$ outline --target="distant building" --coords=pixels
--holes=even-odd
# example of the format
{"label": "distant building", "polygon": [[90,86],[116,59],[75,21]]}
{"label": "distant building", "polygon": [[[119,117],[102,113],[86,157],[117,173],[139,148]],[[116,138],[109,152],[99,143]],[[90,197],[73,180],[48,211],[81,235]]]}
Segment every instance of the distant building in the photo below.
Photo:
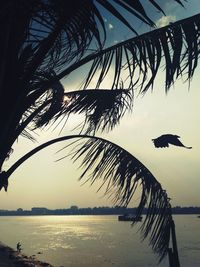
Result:
{"label": "distant building", "polygon": [[47,214],[48,209],[44,207],[33,207],[31,210],[32,214],[35,215],[33,214],[38,215],[42,215]]}
{"label": "distant building", "polygon": [[78,210],[78,206],[74,205],[69,208],[72,210]]}
{"label": "distant building", "polygon": [[18,208],[17,211],[18,212],[23,212],[23,209],[22,208]]}
{"label": "distant building", "polygon": [[19,215],[23,215],[24,212],[22,208],[18,208],[16,211],[16,214]]}

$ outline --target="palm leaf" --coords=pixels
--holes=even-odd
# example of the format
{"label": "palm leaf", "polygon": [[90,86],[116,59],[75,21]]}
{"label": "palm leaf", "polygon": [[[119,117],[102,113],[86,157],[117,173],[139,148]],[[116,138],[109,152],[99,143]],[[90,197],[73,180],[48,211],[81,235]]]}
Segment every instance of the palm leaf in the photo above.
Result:
{"label": "palm leaf", "polygon": [[113,90],[103,89],[105,90],[92,89],[88,90],[78,91],[73,91],[65,94],[68,100],[69,101],[64,102],[61,108],[57,114],[52,118],[54,122],[63,116],[67,120],[71,114],[84,114],[84,120],[79,126],[82,132],[89,133],[94,133],[99,130],[104,131],[108,131],[113,129],[120,121],[120,120],[128,109],[129,112],[132,108],[133,102],[133,95],[131,91],[123,89]]}
{"label": "palm leaf", "polygon": [[191,79],[197,66],[200,51],[199,47],[200,39],[200,14],[179,21],[164,27],[141,35],[120,43],[96,53],[87,56],[78,62],[73,64],[58,74],[56,79],[60,79],[87,63],[91,62],[91,67],[85,80],[83,88],[87,88],[92,81],[96,80],[96,87],[99,88],[101,84],[106,78],[110,69],[114,70],[112,81],[112,88],[116,88],[120,87],[121,80],[128,80],[128,84],[124,84],[126,88],[140,87],[140,92],[145,92],[152,87],[161,64],[165,66],[166,78],[165,87],[167,91],[177,78],[185,74],[187,80]]}
{"label": "palm leaf", "polygon": [[[59,82],[55,82],[43,93],[40,89],[43,85],[50,81],[55,76],[55,72],[51,71],[49,72],[39,72],[34,75],[34,82],[30,85],[30,89],[31,93],[27,97],[25,102],[23,106],[24,112],[18,125],[13,133],[13,138],[17,139],[21,133],[25,137],[31,140],[35,140],[31,134],[31,132],[37,128],[45,126],[49,123],[52,119],[61,109],[63,104],[64,90],[63,85]],[[35,93],[38,97],[32,101],[30,101]],[[31,127],[28,126],[32,123]]]}
{"label": "palm leaf", "polygon": [[[101,5],[108,11],[117,18],[134,32],[135,32],[135,28],[134,30],[132,26],[126,19],[124,15],[123,17],[115,4],[116,4],[123,8],[124,10],[129,12],[137,18],[148,25],[153,26],[151,27],[155,26],[154,22],[151,19],[147,13],[145,9],[141,3],[140,0],[133,0],[135,1],[127,0],[117,0],[109,1],[97,0],[97,2]],[[160,6],[153,0],[148,0],[147,2],[154,8],[158,11],[163,13],[164,15],[164,12]],[[181,5],[184,6],[182,0],[173,0],[175,1]],[[148,10],[148,6],[146,9]]]}
{"label": "palm leaf", "polygon": [[[105,25],[102,14],[99,9],[99,5],[107,10],[111,14],[130,29],[136,33],[136,30],[131,23],[127,21],[122,11],[128,12],[133,16],[150,26],[155,26],[147,12],[139,0],[132,1],[126,0],[119,0],[107,1],[97,0],[97,4],[90,0],[79,0],[69,3],[63,0],[55,1],[39,1],[35,3],[31,1],[21,1],[21,5],[17,7],[18,14],[24,16],[24,10],[28,10],[24,26],[28,28],[24,30],[22,43],[25,42],[19,50],[20,67],[23,71],[23,79],[28,81],[33,73],[40,70],[46,71],[50,69],[58,70],[63,68],[63,65],[79,60],[87,51],[92,41],[96,42],[98,49],[102,49],[107,36]],[[16,5],[10,5],[10,10],[7,5],[2,5],[2,11],[7,17],[12,9],[16,9]],[[149,4],[158,11],[164,12],[159,5],[149,0]],[[178,4],[182,4],[181,0]]]}
{"label": "palm leaf", "polygon": [[[41,112],[37,114],[36,118],[34,120],[36,125],[36,129],[37,127],[41,127],[48,124],[51,119],[59,112],[62,107],[63,103],[64,91],[64,89],[61,83],[59,82],[53,83],[50,89],[50,94],[48,90],[45,95],[46,95],[44,102],[46,102],[49,100],[50,104],[46,107],[46,110],[42,110]],[[43,73],[42,82],[45,82],[52,79],[55,75],[55,73],[53,72],[51,73]],[[45,77],[45,81],[44,79]]]}
{"label": "palm leaf", "polygon": [[[115,203],[125,206],[127,206],[135,192],[136,188],[140,185],[142,188],[141,196],[138,208],[137,207],[136,217],[139,217],[143,212],[145,207],[147,207],[147,215],[141,227],[141,231],[143,238],[149,237],[153,251],[159,255],[159,259],[162,260],[166,255],[169,247],[170,237],[170,230],[172,221],[171,206],[166,192],[150,171],[136,158],[124,149],[109,141],[98,137],[83,135],[73,135],[71,136],[66,136],[54,139],[43,144],[37,147],[25,155],[9,168],[6,174],[7,180],[11,175],[23,162],[42,149],[52,144],[63,141],[75,139],[79,140],[80,144],[74,142],[76,145],[69,154],[75,162],[81,158],[82,158],[82,162],[81,166],[84,170],[79,180],[84,180],[89,182],[92,184],[99,180],[101,181],[101,185],[105,187],[105,193],[112,197]],[[83,139],[87,139],[87,141],[83,143]]]}
{"label": "palm leaf", "polygon": [[[29,30],[23,35],[27,37],[27,45],[25,43],[19,54],[19,63],[17,67],[19,70],[19,78],[23,81],[21,86],[26,88],[24,93],[29,93],[25,101],[25,105],[24,109],[26,113],[30,106],[37,105],[38,101],[44,94],[49,97],[49,87],[59,82],[60,79],[79,67],[88,62],[93,61],[92,67],[86,80],[85,84],[85,88],[89,85],[92,79],[101,68],[101,71],[95,88],[99,88],[107,75],[114,62],[114,74],[112,88],[120,88],[121,80],[123,74],[122,67],[126,64],[125,68],[128,70],[130,83],[127,87],[132,88],[140,83],[144,86],[144,91],[153,85],[161,60],[163,51],[166,58],[166,63],[171,69],[173,65],[178,66],[172,70],[166,71],[166,76],[169,81],[166,85],[167,89],[173,81],[173,77],[177,70],[177,76],[181,75],[187,67],[184,63],[188,52],[189,66],[189,78],[191,78],[197,65],[197,57],[193,58],[199,51],[197,44],[193,42],[196,32],[186,34],[191,36],[187,40],[189,48],[183,57],[181,54],[181,49],[183,41],[181,38],[182,31],[174,29],[174,35],[179,37],[171,41],[175,44],[176,51],[170,61],[169,54],[169,50],[165,43],[167,38],[162,42],[163,50],[159,41],[154,43],[147,38],[145,42],[135,39],[136,47],[130,42],[122,43],[122,47],[118,45],[97,53],[91,55],[73,64],[65,70],[51,77],[48,82],[42,83],[38,86],[37,79],[38,73],[51,73],[54,66],[55,69],[63,64],[62,60],[64,59],[66,64],[74,61],[78,54],[83,55],[84,51],[91,41],[92,39],[87,36],[92,36],[92,31],[94,31],[94,35],[97,41],[100,42],[100,37],[92,26],[94,17],[97,17],[100,24],[104,28],[103,21],[98,9],[94,6],[88,11],[89,6],[84,6],[81,16],[77,10],[72,17],[69,11],[65,7],[65,1],[61,1],[61,7],[54,0],[51,4],[47,4],[45,12],[41,14],[41,9],[45,6],[32,7],[30,3],[24,3],[25,7],[29,9],[33,17],[33,21]],[[77,45],[81,47],[79,52],[70,41],[69,34],[61,32],[61,25],[56,29],[58,15],[60,14],[61,19],[60,23],[64,26],[66,21],[62,19],[64,15],[73,24],[79,16],[87,17],[85,11],[92,13],[87,13],[92,21],[88,20],[86,24],[88,31],[86,35],[86,39],[82,39],[83,45]],[[118,5],[122,6],[128,11],[132,10],[144,18],[147,16],[146,12],[138,1],[115,1]],[[50,116],[51,111],[56,114],[55,107],[57,104],[61,108],[61,101],[60,100],[53,104],[53,96],[51,106],[46,107],[45,113],[47,117],[44,116],[37,121],[38,126],[46,125],[52,116]],[[72,27],[74,32],[78,35],[82,36],[80,23]],[[137,78],[135,82],[134,72],[139,67],[141,79]],[[158,9],[153,0],[149,2]],[[147,78],[149,69],[151,73],[149,80]],[[78,42],[76,36],[74,36],[74,43]],[[38,44],[36,45],[34,37],[38,39]],[[179,67],[181,61],[185,68]],[[64,41],[66,46],[61,46]],[[34,70],[40,65],[37,71]],[[30,84],[27,83],[30,78]],[[34,89],[35,84],[38,87]],[[90,41],[86,41],[87,37]],[[44,44],[48,43],[48,47]],[[192,52],[195,48],[195,53]],[[12,93],[13,97],[16,94]],[[32,93],[33,89],[36,91]]]}
{"label": "palm leaf", "polygon": [[[133,104],[133,91],[124,89],[112,90],[106,89],[102,90],[95,89],[76,91],[72,91],[68,93],[64,93],[64,89],[61,83],[57,82],[58,83],[53,83],[51,87],[27,109],[15,131],[15,137],[17,138],[25,129],[32,121],[32,129],[35,129],[39,127],[43,127],[51,123],[51,126],[58,121],[58,125],[60,125],[60,119],[64,120],[64,125],[71,114],[83,114],[84,116],[83,120],[78,126],[81,130],[81,132],[90,133],[94,133],[99,130],[103,132],[111,130],[119,123],[126,111],[131,111]],[[39,73],[32,87],[33,92],[27,98],[27,99],[31,98],[33,94],[37,93],[42,85],[53,78],[55,73]],[[30,134],[22,134],[30,139]]]}

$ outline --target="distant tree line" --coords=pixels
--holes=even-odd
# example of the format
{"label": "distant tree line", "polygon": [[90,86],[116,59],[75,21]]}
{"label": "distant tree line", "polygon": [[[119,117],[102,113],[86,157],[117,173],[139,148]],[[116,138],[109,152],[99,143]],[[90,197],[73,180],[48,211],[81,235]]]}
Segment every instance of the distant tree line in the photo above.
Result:
{"label": "distant tree line", "polygon": [[[16,210],[0,210],[0,216],[19,216],[44,215],[110,215],[131,214],[135,214],[136,212],[136,208],[132,208],[118,207],[119,206],[113,207],[94,207],[80,208],[72,206],[71,208],[65,209],[59,209],[51,210],[43,207],[33,208],[30,210],[24,210],[20,208]],[[172,208],[173,215],[174,214],[200,214],[200,207],[183,207],[177,206]],[[143,214],[146,214],[147,210],[145,208]]]}

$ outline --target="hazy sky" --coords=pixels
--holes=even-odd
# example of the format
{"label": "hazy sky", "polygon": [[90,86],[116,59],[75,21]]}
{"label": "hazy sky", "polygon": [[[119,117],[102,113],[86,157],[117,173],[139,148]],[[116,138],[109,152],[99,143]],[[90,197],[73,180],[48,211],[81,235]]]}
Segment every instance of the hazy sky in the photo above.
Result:
{"label": "hazy sky", "polygon": [[[199,87],[200,83],[199,70],[198,68],[188,91],[188,84],[179,79],[166,96],[163,84],[164,79],[163,75],[164,71],[162,69],[155,84],[153,93],[149,92],[144,97],[140,96],[135,99],[133,114],[127,114],[121,121],[120,125],[115,128],[111,133],[102,135],[107,139],[118,144],[129,151],[145,165],[155,176],[166,190],[171,198],[172,206],[178,205],[187,206],[200,206],[200,198],[199,194],[200,184],[199,173],[200,175],[200,143],[199,139],[200,135],[200,92]],[[77,170],[78,165],[73,163],[68,159],[57,162],[54,161],[61,156],[55,153],[59,148],[63,147],[64,143],[60,143],[50,147],[38,153],[27,161],[12,175],[7,193],[3,191],[0,192],[0,209],[15,209],[20,207],[26,209],[36,206],[44,206],[48,208],[66,208],[72,205],[78,205],[79,207],[98,206],[111,206],[112,202],[103,196],[103,191],[96,194],[97,186],[91,186],[87,185],[81,186],[77,180],[80,174],[80,170]],[[158,26],[162,26],[169,21],[174,21],[200,12],[200,0],[194,0],[186,5],[186,9],[179,7],[175,7],[172,1],[164,1],[167,17],[163,18],[161,14],[156,13],[156,18]],[[14,152],[10,159],[5,166],[7,168],[18,159],[22,155],[41,143],[58,136],[60,128],[53,132],[51,129],[39,132],[38,143],[32,143],[24,138],[20,138],[14,147]],[[165,133],[171,133],[181,136],[181,140],[185,145],[194,147],[190,150],[171,146],[166,149],[155,149],[152,143],[151,139]],[[107,17],[106,24],[110,32],[109,43],[115,43],[124,38],[131,37],[130,32],[121,28],[111,20],[112,19]],[[75,116],[70,120],[61,135],[73,134],[72,130],[79,118]],[[75,82],[71,81],[71,84],[63,84],[69,89],[74,89]],[[135,206],[137,202],[137,197],[131,202],[131,206]],[[139,30],[144,31],[142,25]]]}

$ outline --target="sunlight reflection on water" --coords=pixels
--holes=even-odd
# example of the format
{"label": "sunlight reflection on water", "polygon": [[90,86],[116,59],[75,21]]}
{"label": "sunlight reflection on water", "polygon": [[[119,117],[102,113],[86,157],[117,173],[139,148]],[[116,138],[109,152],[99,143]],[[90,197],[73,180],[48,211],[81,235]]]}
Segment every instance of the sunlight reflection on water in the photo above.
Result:
{"label": "sunlight reflection on water", "polygon": [[[140,223],[132,228],[129,222],[117,222],[117,216],[32,216],[28,217],[0,217],[0,229],[1,241],[14,248],[19,240],[24,248],[23,253],[30,255],[36,254],[38,258],[51,263],[56,266],[75,267],[97,266],[98,267],[141,267],[156,266],[157,259],[148,246],[146,242],[141,243],[139,234],[137,233]],[[180,258],[182,267],[198,267],[200,259],[199,252],[200,247],[199,234],[199,226],[200,220],[193,215],[180,215],[175,217]],[[163,267],[168,267],[167,259],[158,266]],[[43,254],[37,254],[39,252]]]}

